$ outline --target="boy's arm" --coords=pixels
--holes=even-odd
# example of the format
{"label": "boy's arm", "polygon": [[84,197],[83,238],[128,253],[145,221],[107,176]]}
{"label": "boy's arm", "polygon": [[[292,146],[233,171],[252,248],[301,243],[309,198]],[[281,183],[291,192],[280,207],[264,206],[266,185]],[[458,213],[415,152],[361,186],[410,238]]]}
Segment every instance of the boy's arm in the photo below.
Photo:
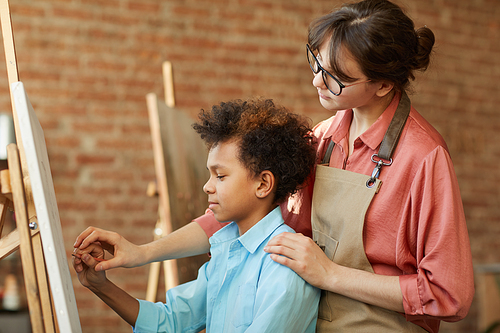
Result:
{"label": "boy's arm", "polygon": [[199,270],[197,279],[170,289],[166,295],[166,303],[159,302],[155,303],[139,300],[140,307],[138,316],[134,326],[134,333],[153,332],[198,332],[204,328],[206,324],[207,308],[207,268],[209,263],[205,263]]}
{"label": "boy's arm", "polygon": [[205,327],[206,315],[207,267],[209,263],[205,263],[199,270],[197,280],[186,283],[171,289],[167,293],[167,300],[165,304],[160,302],[154,303],[136,299],[107,279],[105,271],[96,271],[95,267],[98,262],[95,258],[102,258],[104,254],[102,248],[95,243],[86,248],[88,252],[80,251],[76,252],[73,260],[73,264],[82,285],[89,289],[129,324],[134,327],[134,332],[176,332],[188,327],[193,331],[199,331]]}
{"label": "boy's arm", "polygon": [[[128,323],[132,326],[134,326],[139,312],[139,302],[123,290],[107,279],[104,272],[96,272],[95,267],[98,262],[88,253],[83,253],[80,258],[77,257],[73,259],[73,264],[78,275],[78,277],[81,283],[95,294]],[[82,269],[77,269],[77,264],[79,264]]]}
{"label": "boy's arm", "polygon": [[135,326],[136,321],[139,313],[139,301],[111,282],[112,281],[107,280],[107,283],[100,288],[95,290],[90,288],[94,293],[97,296],[113,310],[123,319],[131,326]]}

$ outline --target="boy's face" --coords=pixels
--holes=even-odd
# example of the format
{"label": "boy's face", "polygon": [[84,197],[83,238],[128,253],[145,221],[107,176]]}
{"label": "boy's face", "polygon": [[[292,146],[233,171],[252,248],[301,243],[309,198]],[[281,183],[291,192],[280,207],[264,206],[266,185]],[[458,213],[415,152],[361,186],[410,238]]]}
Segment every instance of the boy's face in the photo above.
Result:
{"label": "boy's face", "polygon": [[259,221],[261,217],[256,215],[258,203],[257,192],[260,183],[259,177],[255,177],[242,165],[237,156],[238,152],[238,147],[236,141],[229,141],[220,143],[211,149],[208,155],[207,166],[211,176],[203,188],[208,195],[209,208],[214,214],[216,219],[220,222],[226,222],[233,221],[237,223],[241,231],[249,229],[254,224]]}

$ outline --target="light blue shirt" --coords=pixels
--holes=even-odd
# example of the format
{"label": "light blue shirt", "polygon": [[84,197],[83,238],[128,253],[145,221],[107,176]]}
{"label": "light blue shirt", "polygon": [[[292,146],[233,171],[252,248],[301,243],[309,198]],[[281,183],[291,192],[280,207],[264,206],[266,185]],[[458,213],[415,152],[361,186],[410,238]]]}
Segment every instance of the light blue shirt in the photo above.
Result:
{"label": "light blue shirt", "polygon": [[236,332],[311,333],[315,332],[320,291],[306,282],[292,270],[273,261],[263,249],[271,238],[283,232],[295,232],[284,223],[278,207],[240,237],[238,226],[233,222],[217,232],[210,239],[212,258],[199,269],[198,279],[173,288],[167,292],[166,303],[155,303],[139,300],[140,308],[134,331],[138,333],[163,332],[197,332],[206,327],[208,333]]}

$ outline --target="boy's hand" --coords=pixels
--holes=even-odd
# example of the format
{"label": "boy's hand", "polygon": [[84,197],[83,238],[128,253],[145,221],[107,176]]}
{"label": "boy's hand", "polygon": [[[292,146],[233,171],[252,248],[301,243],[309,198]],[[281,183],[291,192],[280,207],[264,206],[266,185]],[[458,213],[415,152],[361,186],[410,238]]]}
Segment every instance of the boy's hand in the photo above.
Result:
{"label": "boy's hand", "polygon": [[106,283],[107,279],[104,271],[96,271],[96,266],[99,262],[94,258],[98,258],[102,259],[104,256],[104,250],[98,244],[92,244],[83,251],[76,249],[73,253],[73,266],[77,274],[79,280],[82,285],[90,289],[97,290]]}
{"label": "boy's hand", "polygon": [[128,268],[140,266],[146,263],[140,253],[140,247],[131,243],[117,233],[93,227],[89,227],[77,237],[74,246],[77,250],[88,252],[88,248],[93,244],[97,244],[104,249],[115,256],[111,259],[97,264],[96,269],[97,271],[106,270],[119,267],[126,267]]}

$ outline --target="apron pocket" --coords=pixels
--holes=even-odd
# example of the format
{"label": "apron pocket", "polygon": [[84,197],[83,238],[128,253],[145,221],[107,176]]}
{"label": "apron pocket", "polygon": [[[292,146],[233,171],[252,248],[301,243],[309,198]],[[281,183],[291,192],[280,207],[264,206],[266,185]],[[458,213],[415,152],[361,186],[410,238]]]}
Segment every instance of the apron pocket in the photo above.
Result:
{"label": "apron pocket", "polygon": [[323,251],[327,256],[329,259],[333,261],[338,245],[339,242],[326,234],[318,230],[313,230],[313,239],[316,243]]}
{"label": "apron pocket", "polygon": [[[324,252],[329,259],[333,261],[339,242],[336,240],[318,230],[313,230],[313,239],[316,243]],[[321,293],[321,297],[318,312],[318,318],[323,320],[332,321],[332,309],[330,303],[329,295],[330,293],[322,289]]]}

